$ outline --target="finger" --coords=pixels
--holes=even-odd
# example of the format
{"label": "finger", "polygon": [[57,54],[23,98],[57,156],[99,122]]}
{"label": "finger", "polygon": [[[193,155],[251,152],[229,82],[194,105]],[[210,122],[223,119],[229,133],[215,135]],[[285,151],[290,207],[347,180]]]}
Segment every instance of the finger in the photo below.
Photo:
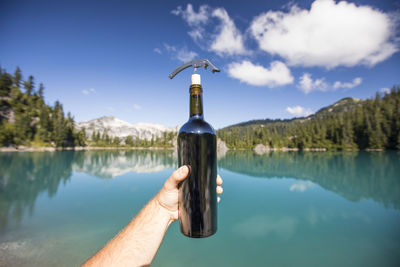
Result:
{"label": "finger", "polygon": [[217,197],[217,201],[218,203],[222,200],[221,199],[220,197]]}
{"label": "finger", "polygon": [[189,167],[185,165],[183,166],[182,166],[178,169],[174,171],[170,177],[169,177],[165,183],[165,187],[168,189],[173,189],[177,188],[177,185],[187,177],[189,173]]}
{"label": "finger", "polygon": [[218,186],[222,185],[223,181],[220,175],[217,175],[217,184]]}
{"label": "finger", "polygon": [[223,190],[224,189],[220,186],[217,186],[216,191],[218,195],[222,194]]}

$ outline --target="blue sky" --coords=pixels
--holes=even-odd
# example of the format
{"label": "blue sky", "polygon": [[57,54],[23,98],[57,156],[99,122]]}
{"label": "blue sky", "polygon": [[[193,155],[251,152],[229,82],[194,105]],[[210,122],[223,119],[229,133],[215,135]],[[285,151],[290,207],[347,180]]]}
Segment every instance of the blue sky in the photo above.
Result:
{"label": "blue sky", "polygon": [[24,76],[33,75],[37,83],[44,82],[46,102],[53,104],[57,98],[78,122],[111,114],[127,122],[148,122],[174,126],[184,123],[188,116],[188,90],[192,70],[186,70],[170,81],[168,74],[185,61],[194,58],[208,58],[223,71],[216,74],[200,69],[204,92],[205,119],[217,129],[232,124],[253,119],[274,118],[290,118],[311,113],[344,97],[368,98],[400,82],[399,23],[400,1],[355,1],[339,2],[331,0],[303,1],[211,1],[207,2],[161,1],[39,1],[0,0],[0,65],[11,73],[18,66],[22,69]]}

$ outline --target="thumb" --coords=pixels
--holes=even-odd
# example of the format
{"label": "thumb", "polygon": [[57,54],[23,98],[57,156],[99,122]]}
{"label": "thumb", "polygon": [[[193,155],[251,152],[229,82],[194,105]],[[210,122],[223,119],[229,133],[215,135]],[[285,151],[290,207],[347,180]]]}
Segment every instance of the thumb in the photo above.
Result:
{"label": "thumb", "polygon": [[182,166],[179,169],[175,170],[166,182],[165,185],[166,189],[173,189],[177,188],[178,184],[185,179],[186,179],[190,172],[190,170],[188,166],[186,165]]}

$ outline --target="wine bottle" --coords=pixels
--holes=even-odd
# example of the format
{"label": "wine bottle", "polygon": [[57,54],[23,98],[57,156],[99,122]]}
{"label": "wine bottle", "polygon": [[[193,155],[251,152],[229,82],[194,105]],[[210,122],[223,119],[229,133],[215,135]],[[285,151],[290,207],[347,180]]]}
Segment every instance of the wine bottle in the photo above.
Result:
{"label": "wine bottle", "polygon": [[[217,166],[216,139],[216,133],[212,126],[204,120],[202,97],[202,88],[199,74],[193,74],[190,89],[190,113],[189,120],[180,128],[177,141],[178,149],[178,162],[179,166],[185,165],[189,166],[190,172],[188,176],[179,186],[179,216],[181,232],[186,236],[196,238],[207,237],[216,233],[217,229],[217,201],[216,188]],[[196,68],[200,66],[210,66],[213,72],[220,71],[207,60],[200,60],[190,62],[177,69],[170,79],[180,71],[190,65]],[[200,62],[206,62],[206,65],[201,65]]]}
{"label": "wine bottle", "polygon": [[[183,125],[179,131],[178,138],[178,158],[179,166],[188,165],[190,169],[190,174],[182,183],[179,190],[179,216],[181,231],[184,235],[191,237],[206,237],[214,234],[217,230],[217,217],[216,184],[217,169],[216,144],[216,134],[211,125],[204,121],[202,99],[202,88],[200,84],[192,84],[190,87],[190,116],[188,122]],[[191,80],[198,80],[199,74],[194,74]]]}

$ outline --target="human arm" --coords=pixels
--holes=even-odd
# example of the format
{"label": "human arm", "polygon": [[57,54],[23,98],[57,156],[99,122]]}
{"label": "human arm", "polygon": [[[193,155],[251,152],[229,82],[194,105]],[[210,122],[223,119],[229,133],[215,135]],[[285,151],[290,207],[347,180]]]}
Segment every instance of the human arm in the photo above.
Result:
{"label": "human arm", "polygon": [[[82,265],[86,266],[146,266],[150,265],[157,251],[170,224],[179,218],[178,209],[178,184],[184,180],[189,175],[189,168],[186,166],[182,166],[171,175],[164,184],[162,188],[146,205],[132,221],[116,236],[102,249]],[[222,180],[220,176],[217,177],[217,193],[222,194]]]}

